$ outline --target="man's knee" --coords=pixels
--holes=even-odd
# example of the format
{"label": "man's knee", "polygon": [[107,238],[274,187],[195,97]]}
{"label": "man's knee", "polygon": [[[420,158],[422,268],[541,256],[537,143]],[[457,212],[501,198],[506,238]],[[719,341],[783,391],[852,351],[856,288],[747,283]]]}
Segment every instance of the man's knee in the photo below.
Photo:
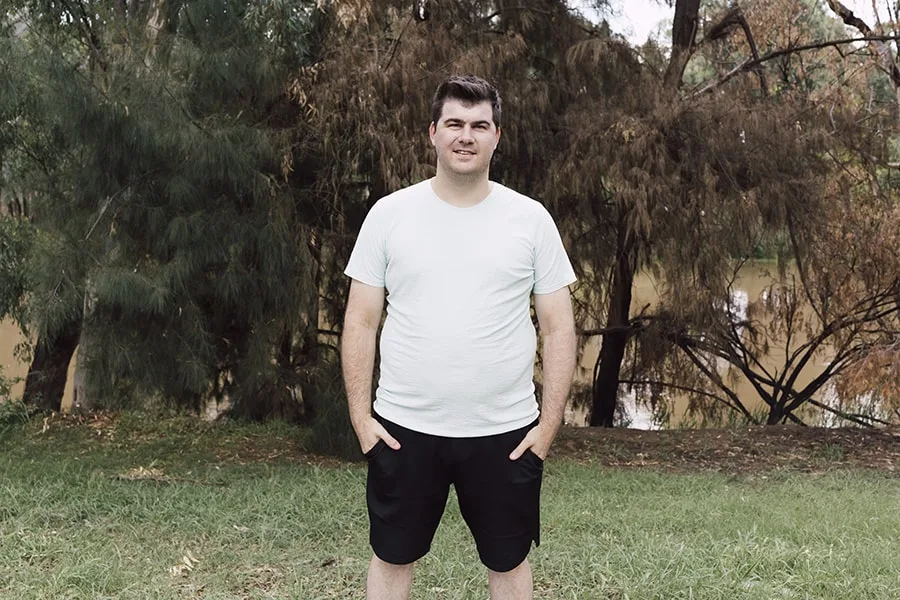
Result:
{"label": "man's knee", "polygon": [[387,562],[380,558],[375,554],[372,555],[372,566],[383,572],[392,574],[393,575],[401,575],[406,574],[412,571],[417,561],[403,564],[398,564]]}
{"label": "man's knee", "polygon": [[519,573],[530,568],[527,557],[514,566],[504,565],[497,567],[504,570],[497,570],[487,566],[489,577],[495,578],[514,577]]}

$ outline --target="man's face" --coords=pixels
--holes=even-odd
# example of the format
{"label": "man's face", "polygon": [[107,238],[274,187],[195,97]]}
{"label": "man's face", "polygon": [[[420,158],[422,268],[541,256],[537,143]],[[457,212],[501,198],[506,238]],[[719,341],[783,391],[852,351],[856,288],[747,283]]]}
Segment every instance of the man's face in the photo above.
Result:
{"label": "man's face", "polygon": [[467,104],[455,99],[446,99],[440,119],[437,123],[432,123],[429,129],[430,139],[437,152],[438,167],[449,173],[460,175],[480,175],[488,170],[493,152],[500,138],[500,131],[494,124],[490,102],[486,101],[475,104]]}

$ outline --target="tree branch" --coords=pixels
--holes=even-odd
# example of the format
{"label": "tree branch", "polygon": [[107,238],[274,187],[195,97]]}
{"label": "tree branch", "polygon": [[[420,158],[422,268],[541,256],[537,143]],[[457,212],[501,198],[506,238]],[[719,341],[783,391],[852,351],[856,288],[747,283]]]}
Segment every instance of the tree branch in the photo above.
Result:
{"label": "tree branch", "polygon": [[[706,42],[722,38],[729,34],[736,27],[740,27],[743,31],[751,50],[751,54],[754,60],[759,60],[759,56],[758,49],[751,31],[750,27],[739,6],[733,6],[726,13],[717,24],[710,28],[703,39],[696,44],[697,47]],[[755,68],[754,70],[759,78],[761,88],[763,95],[768,95],[768,88],[764,73],[761,68]]]}
{"label": "tree branch", "polygon": [[722,403],[734,410],[740,412],[740,408],[734,405],[727,399],[710,392],[686,386],[661,381],[653,380],[620,379],[618,383],[637,386],[655,385],[680,391],[692,394],[696,394],[707,397]]}
{"label": "tree branch", "polygon": [[857,29],[870,39],[869,41],[875,42],[875,50],[882,62],[884,69],[890,76],[895,89],[900,88],[900,70],[891,56],[890,50],[885,43],[878,43],[888,41],[888,39],[897,39],[893,37],[886,39],[877,39],[870,27],[861,19],[855,15],[852,11],[836,0],[826,0],[829,7],[842,19],[844,23]]}
{"label": "tree branch", "polygon": [[767,53],[756,59],[748,58],[719,79],[706,85],[702,88],[689,94],[685,99],[689,99],[699,96],[720,86],[739,74],[745,72],[773,59],[790,54],[811,50],[837,46],[859,42],[900,40],[900,36],[894,35],[885,35],[883,36],[867,36],[859,38],[850,38],[820,42],[782,49]]}
{"label": "tree branch", "polygon": [[410,16],[402,28],[400,33],[392,45],[391,51],[388,59],[385,65],[382,70],[387,71],[394,59],[398,48],[407,29],[410,24],[413,20],[413,16]]}
{"label": "tree branch", "polygon": [[747,419],[756,424],[757,422],[749,411],[744,406],[737,395],[724,383],[718,373],[704,364],[700,357],[695,354],[688,340],[682,340],[684,343],[679,342],[679,346],[682,350],[700,371],[710,379],[734,404]]}
{"label": "tree branch", "polygon": [[809,404],[838,416],[844,419],[866,427],[873,427],[873,423],[885,425],[891,425],[891,423],[877,418],[855,413],[847,413],[839,409],[835,408],[813,399],[809,399]]}
{"label": "tree branch", "polygon": [[[750,47],[753,58],[758,61],[760,57],[758,51],[756,44],[749,25],[739,7],[736,7],[738,15],[739,23],[744,33]],[[763,69],[762,70],[761,65],[757,65],[754,69],[759,79],[761,90],[764,96],[768,96],[768,88]]]}

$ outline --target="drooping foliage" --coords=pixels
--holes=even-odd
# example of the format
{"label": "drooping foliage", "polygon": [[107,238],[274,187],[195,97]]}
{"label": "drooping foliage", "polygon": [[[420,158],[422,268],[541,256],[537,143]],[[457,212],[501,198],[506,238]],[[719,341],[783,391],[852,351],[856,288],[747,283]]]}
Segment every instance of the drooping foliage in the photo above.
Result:
{"label": "drooping foliage", "polygon": [[[37,232],[29,246],[25,322],[37,336],[31,373],[55,384],[33,387],[36,405],[59,408],[53,396],[77,343],[83,407],[157,396],[196,408],[217,401],[246,416],[298,418],[314,410],[316,396],[335,386],[333,366],[347,284],[342,268],[366,211],[383,195],[435,172],[427,135],[432,90],[449,73],[474,73],[495,83],[504,97],[502,136],[491,177],[547,203],[559,225],[581,278],[574,294],[586,351],[599,350],[579,397],[596,425],[612,425],[625,381],[664,414],[667,389],[689,390],[693,409],[715,417],[723,408],[758,420],[732,388],[735,377],[754,382],[770,423],[792,418],[808,403],[822,404],[827,381],[856,373],[896,343],[896,261],[885,255],[894,234],[874,224],[896,212],[892,107],[870,57],[829,47],[799,51],[792,48],[846,35],[819,4],[803,0],[730,3],[678,0],[668,49],[652,41],[636,49],[602,23],[590,23],[565,2],[293,0],[259,3],[202,0],[71,3],[9,2],[10,31],[0,56],[0,68],[16,85],[0,93],[2,184],[27,201],[27,217]],[[762,255],[774,259],[772,292],[743,315],[734,302],[735,278],[743,261]],[[814,387],[799,386],[796,369],[841,347],[826,378]],[[652,307],[632,307],[635,276],[643,269],[654,274],[661,300]],[[760,358],[778,344],[794,357],[774,374],[760,368]]]}
{"label": "drooping foliage", "polygon": [[[50,139],[32,157],[24,147],[21,162],[35,162],[29,184],[36,193],[32,218],[48,234],[32,262],[36,283],[30,299],[33,321],[42,335],[50,338],[74,321],[82,328],[79,360],[88,365],[91,382],[108,399],[117,393],[157,394],[196,406],[204,397],[231,396],[239,411],[295,417],[304,409],[300,400],[315,366],[317,303],[311,224],[303,221],[304,205],[311,201],[287,182],[289,157],[302,113],[285,94],[288,74],[316,54],[317,47],[298,45],[298,33],[314,41],[313,31],[322,17],[310,4],[283,5],[283,12],[245,3],[197,2],[153,5],[124,18],[113,11],[90,19],[89,32],[68,32],[91,47],[86,56],[67,47],[73,40],[46,22],[77,17],[40,12],[43,6],[25,6],[25,13],[43,17],[32,22],[36,39],[28,56],[31,74],[44,82],[35,104],[22,113],[29,128]],[[60,39],[39,37],[47,29]]]}

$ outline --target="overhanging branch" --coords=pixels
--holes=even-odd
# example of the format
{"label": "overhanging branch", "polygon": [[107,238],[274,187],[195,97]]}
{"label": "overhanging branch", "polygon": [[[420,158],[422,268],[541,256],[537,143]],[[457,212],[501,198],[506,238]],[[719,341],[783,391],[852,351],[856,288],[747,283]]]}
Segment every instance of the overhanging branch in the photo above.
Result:
{"label": "overhanging branch", "polygon": [[823,403],[811,398],[808,403],[824,411],[829,412],[849,421],[868,427],[873,427],[873,423],[885,425],[891,425],[891,423],[871,416],[854,413],[848,413],[836,408]]}
{"label": "overhanging branch", "polygon": [[[774,59],[787,55],[810,50],[839,46],[858,42],[887,41],[895,41],[900,40],[900,36],[892,35],[885,35],[881,36],[869,36],[825,41],[792,47],[774,51],[765,54],[756,59],[748,58],[717,80],[709,83],[688,95],[688,99],[696,97],[712,90],[722,85],[736,76]],[[894,84],[900,86],[900,80]]]}
{"label": "overhanging branch", "polygon": [[[878,42],[890,41],[887,39],[879,40],[872,30],[863,20],[858,17],[848,8],[836,0],[826,0],[828,5],[842,20],[845,24],[855,28],[871,39],[867,41],[874,42],[875,50],[882,62],[883,68],[889,75],[895,88],[900,88],[900,71],[893,59],[889,48],[886,44]],[[891,39],[896,40],[893,36]]]}

